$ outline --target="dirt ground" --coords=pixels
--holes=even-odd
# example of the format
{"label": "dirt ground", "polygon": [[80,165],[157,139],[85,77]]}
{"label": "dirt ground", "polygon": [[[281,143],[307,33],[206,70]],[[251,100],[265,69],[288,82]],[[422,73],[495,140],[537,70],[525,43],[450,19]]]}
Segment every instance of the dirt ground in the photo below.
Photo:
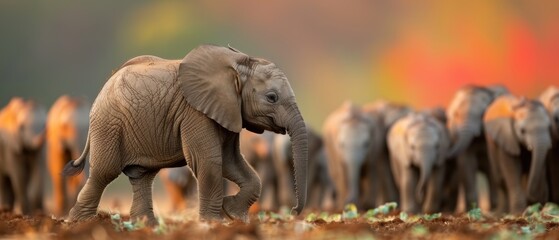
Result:
{"label": "dirt ground", "polygon": [[96,218],[86,222],[70,223],[46,215],[23,216],[7,212],[0,213],[0,239],[50,239],[182,239],[186,238],[191,239],[407,239],[411,238],[430,239],[559,239],[559,224],[555,220],[555,216],[550,217],[544,214],[517,216],[507,216],[500,218],[484,216],[475,220],[469,213],[452,215],[442,214],[408,216],[395,210],[373,216],[368,212],[345,211],[341,213],[306,212],[296,217],[286,214],[267,212],[253,213],[249,224],[231,221],[207,223],[196,221],[195,210],[190,210],[185,212],[168,215],[160,219],[161,224],[157,227],[144,226],[142,221],[129,222],[126,216],[101,212]]}

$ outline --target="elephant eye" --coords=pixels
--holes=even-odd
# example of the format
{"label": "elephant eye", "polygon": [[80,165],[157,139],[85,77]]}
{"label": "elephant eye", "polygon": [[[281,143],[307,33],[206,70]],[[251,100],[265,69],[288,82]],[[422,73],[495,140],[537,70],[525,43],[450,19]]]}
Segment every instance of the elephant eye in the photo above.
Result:
{"label": "elephant eye", "polygon": [[270,93],[266,93],[266,98],[268,102],[272,103],[276,103],[278,100],[278,95],[274,92],[268,92]]}
{"label": "elephant eye", "polygon": [[526,131],[525,128],[521,128],[520,131],[521,135],[524,135]]}

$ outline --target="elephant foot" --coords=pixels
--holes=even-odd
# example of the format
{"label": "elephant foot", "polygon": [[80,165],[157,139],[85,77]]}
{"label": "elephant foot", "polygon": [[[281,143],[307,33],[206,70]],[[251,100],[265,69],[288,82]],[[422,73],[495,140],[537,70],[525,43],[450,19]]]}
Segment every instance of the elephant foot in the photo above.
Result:
{"label": "elephant foot", "polygon": [[248,212],[249,208],[245,206],[247,204],[239,203],[235,197],[236,196],[228,196],[223,199],[223,206],[222,210],[225,216],[232,220],[240,220],[246,223],[248,223],[249,219],[248,216]]}
{"label": "elephant foot", "polygon": [[148,226],[154,226],[158,225],[158,222],[153,213],[152,211],[150,215],[150,213],[140,214],[131,214],[131,219],[132,219],[136,221],[144,221],[144,223]]}
{"label": "elephant foot", "polygon": [[97,208],[92,208],[80,207],[76,205],[70,210],[69,215],[67,220],[70,222],[81,221],[89,220],[93,218],[97,215]]}

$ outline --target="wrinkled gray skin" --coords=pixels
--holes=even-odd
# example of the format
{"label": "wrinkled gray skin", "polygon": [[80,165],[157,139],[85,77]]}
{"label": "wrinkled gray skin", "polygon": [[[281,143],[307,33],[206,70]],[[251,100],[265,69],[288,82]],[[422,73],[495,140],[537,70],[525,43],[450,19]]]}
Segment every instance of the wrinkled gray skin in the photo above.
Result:
{"label": "wrinkled gray skin", "polygon": [[46,126],[47,130],[46,134],[47,142],[46,152],[47,154],[47,163],[53,187],[54,203],[52,212],[57,215],[62,215],[66,213],[75,202],[79,191],[85,182],[86,174],[84,173],[74,177],[68,178],[61,174],[65,165],[73,159],[78,158],[86,143],[89,120],[89,115],[91,104],[83,99],[64,95],[58,98],[48,112]]}
{"label": "wrinkled gray skin", "polygon": [[480,171],[486,175],[489,183],[489,191],[492,210],[497,206],[497,193],[488,158],[482,119],[486,110],[496,97],[507,92],[505,88],[500,86],[484,87],[469,85],[458,90],[451,101],[446,112],[447,126],[453,143],[449,154],[449,158],[456,159],[456,168],[461,169],[457,173],[459,184],[464,188],[466,208],[469,209],[479,205],[476,172]]}
{"label": "wrinkled gray skin", "polygon": [[557,174],[559,171],[559,88],[554,86],[550,86],[542,93],[539,100],[545,107],[550,117],[551,123],[551,127],[552,147],[548,154],[547,163],[547,174],[549,186],[549,200],[555,203],[559,203],[559,174]]}
{"label": "wrinkled gray skin", "polygon": [[[539,102],[509,95],[503,95],[495,100],[488,108],[484,116],[484,122],[485,132],[491,165],[495,169],[494,173],[498,186],[504,188],[511,213],[516,214],[522,212],[528,204],[538,203],[545,203],[548,198],[548,192],[545,167],[547,154],[551,147],[551,136],[550,132],[551,122],[545,107]],[[522,184],[523,176],[527,176],[527,185]]]}
{"label": "wrinkled gray skin", "polygon": [[435,212],[439,210],[441,202],[441,198],[440,194],[444,183],[445,167],[445,161],[449,147],[449,139],[448,134],[443,124],[430,115],[423,113],[411,113],[397,121],[389,131],[388,136],[388,145],[390,152],[392,170],[399,188],[400,192],[402,211],[413,213],[417,213],[422,210],[425,212]]}
{"label": "wrinkled gray skin", "polygon": [[[82,156],[66,165],[64,172],[68,175],[79,173],[84,168],[85,158],[90,152],[90,175],[69,215],[69,221],[88,219],[96,215],[98,205],[104,188],[122,172],[129,177],[134,193],[130,214],[132,219],[146,216],[149,224],[157,224],[152,208],[152,185],[154,177],[161,168],[189,165],[198,181],[199,193],[199,211],[201,220],[220,220],[226,217],[248,221],[248,209],[260,197],[261,183],[255,171],[245,160],[239,151],[239,134],[243,128],[258,133],[268,130],[278,133],[289,133],[292,138],[294,162],[297,205],[292,209],[297,214],[301,212],[306,202],[307,150],[307,136],[305,124],[297,106],[294,94],[284,73],[272,63],[263,59],[251,57],[232,48],[203,45],[191,50],[183,60],[168,60],[153,56],[141,56],[130,60],[111,76],[97,97],[91,109],[88,141]],[[230,180],[240,186],[240,191],[234,196],[224,196],[222,178]]]}
{"label": "wrinkled gray skin", "polygon": [[373,115],[380,115],[382,120],[383,130],[380,154],[376,163],[375,166],[376,181],[374,181],[375,189],[378,189],[378,195],[376,203],[378,205],[388,202],[399,202],[399,193],[390,165],[390,158],[386,138],[387,140],[388,131],[396,121],[410,113],[411,109],[408,107],[403,105],[382,100],[380,100],[367,104],[363,107],[366,112]]}
{"label": "wrinkled gray skin", "polygon": [[[325,149],[322,138],[317,132],[309,127],[307,127],[308,136],[309,156],[308,169],[309,167],[308,182],[308,187],[309,191],[308,196],[307,207],[311,209],[326,209],[330,208],[333,200],[333,184],[328,173],[328,168]],[[281,205],[292,205],[294,193],[293,182],[291,177],[293,169],[292,167],[293,158],[289,135],[276,135],[274,142],[274,155],[273,160],[276,170],[279,184],[278,189],[279,200]]]}
{"label": "wrinkled gray skin", "polygon": [[46,110],[40,106],[31,101],[18,98],[13,98],[4,109],[0,112],[0,208],[3,210],[14,210],[15,203],[18,203],[23,214],[29,214],[43,210],[42,198],[43,192],[43,177],[42,172],[43,164],[42,159],[43,155],[42,151],[45,137],[44,132],[46,116]]}
{"label": "wrinkled gray skin", "polygon": [[370,114],[365,113],[361,107],[348,102],[346,102],[339,108],[329,115],[326,120],[323,127],[324,139],[328,161],[328,167],[334,186],[336,197],[334,207],[336,209],[343,209],[344,205],[350,203],[355,203],[359,208],[364,209],[371,208],[375,206],[376,195],[377,191],[374,184],[374,176],[376,160],[378,158],[383,139],[383,129],[380,117]]}

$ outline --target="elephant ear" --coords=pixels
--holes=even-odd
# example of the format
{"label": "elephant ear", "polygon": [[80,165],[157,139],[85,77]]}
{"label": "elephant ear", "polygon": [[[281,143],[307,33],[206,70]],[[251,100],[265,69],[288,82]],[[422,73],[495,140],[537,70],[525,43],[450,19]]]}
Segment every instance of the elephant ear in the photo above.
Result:
{"label": "elephant ear", "polygon": [[190,105],[230,131],[238,133],[242,130],[241,98],[240,92],[242,84],[237,67],[240,65],[249,65],[250,59],[247,55],[224,47],[208,45],[203,45],[196,48],[187,54],[179,65],[178,76],[178,81],[184,97]]}
{"label": "elephant ear", "polygon": [[484,116],[484,126],[487,136],[491,138],[499,147],[505,150],[509,154],[516,155],[520,155],[520,146],[514,132],[513,120],[514,114],[514,106],[520,103],[524,99],[518,99],[510,95],[497,98],[488,108]]}

